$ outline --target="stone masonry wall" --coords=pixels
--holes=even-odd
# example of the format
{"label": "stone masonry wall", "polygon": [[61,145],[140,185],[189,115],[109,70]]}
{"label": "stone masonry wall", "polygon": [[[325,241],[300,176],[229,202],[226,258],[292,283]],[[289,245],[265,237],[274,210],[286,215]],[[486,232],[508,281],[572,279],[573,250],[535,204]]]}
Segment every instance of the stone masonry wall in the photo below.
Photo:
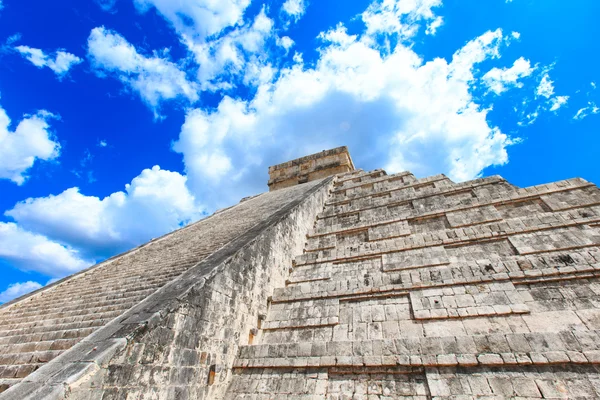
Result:
{"label": "stone masonry wall", "polygon": [[[495,176],[457,184],[442,175],[418,179],[408,172],[393,175],[377,170],[342,173],[334,179],[304,184],[258,196],[213,217],[213,241],[189,235],[189,243],[221,243],[175,277],[111,321],[78,339],[77,343],[0,395],[0,399],[151,399],[302,400],[479,399],[600,398],[600,192],[596,186],[578,178],[520,189]],[[66,323],[83,323],[126,293],[135,292],[135,275],[115,266],[117,278],[130,283],[121,291],[110,289],[104,305],[88,307],[84,300],[71,309],[69,304],[67,280],[56,287],[50,304],[59,304],[47,319],[35,320],[44,313],[43,291],[2,310],[17,310],[0,324],[7,333],[6,358],[22,356],[11,348],[38,357],[38,343],[55,342],[56,320],[66,314]],[[185,249],[186,240],[179,236],[177,242],[155,253],[133,252],[139,263],[167,265]],[[106,283],[100,267],[80,275],[86,291],[78,293],[88,299]],[[28,338],[33,345],[17,346],[10,339],[42,327],[51,328],[50,336]],[[137,262],[126,264],[135,271]]]}
{"label": "stone masonry wall", "polygon": [[0,392],[17,383],[43,365],[49,362],[153,293],[268,216],[297,195],[302,194],[302,190],[278,194],[266,194],[243,202],[211,216],[100,264],[39,291],[0,308]]}
{"label": "stone masonry wall", "polygon": [[[78,344],[0,395],[0,399],[38,399],[45,398],[96,399],[128,399],[149,398],[172,399],[221,399],[231,375],[231,368],[239,344],[247,344],[274,288],[283,286],[289,271],[290,255],[302,250],[307,230],[311,227],[318,211],[323,205],[331,183],[325,180],[258,196],[222,213],[218,229],[237,233],[237,237],[222,245],[219,249],[119,317],[84,339]],[[206,241],[214,240],[215,236],[210,234],[198,239]]]}
{"label": "stone masonry wall", "polygon": [[417,399],[600,398],[600,192],[596,186],[578,178],[524,189],[516,188],[497,176],[457,184],[442,175],[417,180],[411,173],[388,175],[380,170],[340,175],[322,213],[309,234],[304,252],[296,257],[287,284],[275,291],[257,341],[241,347],[227,399],[332,400]]}

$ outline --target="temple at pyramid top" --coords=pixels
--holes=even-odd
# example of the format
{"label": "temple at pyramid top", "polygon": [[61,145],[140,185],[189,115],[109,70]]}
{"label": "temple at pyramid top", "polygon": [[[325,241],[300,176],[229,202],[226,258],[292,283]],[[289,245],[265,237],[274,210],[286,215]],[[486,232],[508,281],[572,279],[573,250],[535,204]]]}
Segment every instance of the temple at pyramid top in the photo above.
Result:
{"label": "temple at pyramid top", "polygon": [[270,178],[268,183],[270,191],[276,190],[324,178],[329,176],[352,171],[355,169],[347,147],[342,146],[329,150],[325,150],[319,153],[306,156],[269,167],[269,176]]}

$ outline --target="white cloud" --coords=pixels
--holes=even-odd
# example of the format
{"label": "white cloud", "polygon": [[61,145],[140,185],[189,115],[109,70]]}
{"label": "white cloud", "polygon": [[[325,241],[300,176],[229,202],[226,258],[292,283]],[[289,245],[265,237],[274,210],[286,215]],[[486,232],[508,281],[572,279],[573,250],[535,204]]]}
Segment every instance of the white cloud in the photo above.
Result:
{"label": "white cloud", "polygon": [[9,127],[11,122],[4,109],[0,107],[0,179],[9,179],[19,185],[23,184],[28,177],[26,173],[34,164],[36,160],[51,160],[58,157],[60,150],[60,144],[54,140],[50,131],[48,120],[54,117],[51,113],[43,110],[33,115],[25,115],[12,132]]}
{"label": "white cloud", "polygon": [[35,290],[39,289],[43,286],[37,282],[31,281],[27,281],[25,282],[20,282],[14,283],[9,285],[7,289],[0,293],[0,303],[5,303]]}
{"label": "white cloud", "polygon": [[587,117],[587,116],[600,113],[600,109],[595,103],[590,101],[587,106],[580,109],[577,112],[573,119],[577,120],[581,120]]}
{"label": "white cloud", "polygon": [[[214,37],[209,40],[199,40],[196,36],[182,34],[181,39],[193,55],[198,66],[196,80],[188,78],[183,68],[168,60],[166,50],[160,53],[156,51],[150,58],[140,54],[133,45],[120,35],[103,27],[93,29],[88,40],[88,55],[101,76],[107,73],[111,73],[132,89],[138,92],[143,100],[147,102],[156,112],[161,101],[178,97],[185,97],[191,102],[198,100],[198,91],[205,90],[231,89],[239,83],[252,84],[271,79],[273,70],[267,60],[268,54],[265,50],[265,41],[273,36],[273,20],[267,17],[264,6],[250,24],[237,26],[220,37]],[[294,42],[288,37],[280,38],[279,44],[288,50]]]}
{"label": "white cloud", "polygon": [[24,229],[42,235],[50,240],[80,251],[84,258],[96,259],[110,256],[116,252],[125,250],[175,229],[200,216],[194,197],[186,187],[186,177],[176,172],[166,171],[156,166],[151,169],[145,169],[125,187],[125,192],[119,191],[101,199],[97,197],[84,195],[75,186],[59,194],[38,198],[31,198],[16,204],[14,208],[4,214],[11,217],[18,223],[19,229]]}
{"label": "white cloud", "polygon": [[134,0],[138,10],[144,12],[153,7],[171,24],[180,37],[181,41],[193,55],[194,60],[198,66],[196,80],[198,89],[214,91],[232,89],[242,84],[253,86],[272,78],[273,70],[268,61],[269,54],[265,47],[265,41],[269,38],[273,38],[273,42],[283,46],[291,46],[292,42],[286,39],[278,42],[273,30],[273,20],[266,16],[265,5],[251,23],[245,21],[244,14],[251,0],[224,0],[220,1],[208,0]]}
{"label": "white cloud", "polygon": [[319,36],[326,42],[314,68],[306,68],[301,62],[282,70],[275,81],[259,84],[255,97],[247,101],[225,97],[215,110],[189,110],[174,150],[183,154],[190,187],[196,195],[212,207],[233,202],[242,194],[264,190],[268,165],[346,143],[352,148],[367,147],[371,150],[356,161],[358,165],[372,164],[387,167],[389,172],[409,169],[421,176],[443,172],[458,180],[474,178],[486,167],[507,162],[506,147],[514,142],[496,127],[490,125],[486,118],[489,110],[476,103],[470,93],[470,87],[477,81],[473,74],[477,64],[499,56],[499,47],[505,40],[500,30],[486,33],[468,43],[454,54],[451,62],[438,58],[426,63],[408,46],[400,44],[389,54],[383,56],[369,36],[356,37],[348,35],[342,25]]}
{"label": "white cloud", "polygon": [[22,34],[17,32],[17,33],[14,34],[10,36],[6,39],[5,43],[6,47],[11,46],[15,43],[21,40],[22,36]]}
{"label": "white cloud", "polygon": [[409,38],[415,35],[420,26],[419,22],[423,21],[428,22],[426,33],[430,34],[434,34],[436,30],[443,22],[442,18],[435,15],[432,9],[442,5],[442,0],[375,0],[361,16],[366,25],[367,29],[366,35],[390,34],[395,33],[404,38]]}
{"label": "white cloud", "polygon": [[544,97],[549,98],[554,94],[554,88],[553,81],[549,79],[549,75],[546,71],[542,77],[542,78],[536,90],[536,95]]}
{"label": "white cloud", "polygon": [[508,68],[494,68],[487,72],[483,77],[483,82],[490,90],[499,95],[510,87],[515,87],[519,88],[523,87],[523,83],[518,80],[531,75],[535,67],[531,67],[530,62],[522,57],[515,61],[512,67]]}
{"label": "white cloud", "polygon": [[94,0],[94,1],[103,11],[108,12],[115,12],[114,7],[115,9],[116,1],[118,0]]}
{"label": "white cloud", "polygon": [[427,26],[426,30],[426,34],[431,35],[435,35],[437,31],[438,28],[443,25],[443,18],[439,16],[438,16],[429,24]]}
{"label": "white cloud", "polygon": [[[55,277],[61,277],[78,271],[92,264],[92,261],[86,261],[81,258],[79,253],[73,249],[53,241],[42,235],[25,230],[16,224],[11,222],[0,222],[0,257],[19,269],[26,271],[35,271],[48,276]],[[53,210],[46,210],[49,213]]]}
{"label": "white cloud", "polygon": [[556,96],[550,100],[551,105],[550,110],[551,111],[556,111],[560,109],[561,107],[567,103],[570,96]]}
{"label": "white cloud", "polygon": [[[196,61],[199,66],[197,78],[202,88],[206,90],[229,89],[236,86],[236,78],[243,77],[247,70],[257,70],[270,67],[267,62],[267,54],[264,50],[265,41],[273,35],[273,20],[267,17],[264,7],[255,18],[251,25],[238,27],[219,38],[206,42],[195,42],[187,39],[186,44],[193,53]],[[247,78],[245,83],[251,83],[252,79]]]}
{"label": "white cloud", "polygon": [[108,142],[105,140],[99,140],[97,145],[99,145],[97,146],[103,148],[108,146]]}
{"label": "white cloud", "polygon": [[170,22],[176,31],[187,39],[195,41],[202,41],[207,37],[217,34],[227,27],[236,25],[242,22],[243,13],[250,3],[250,0],[179,0],[175,1],[171,0],[134,0],[137,8],[142,11],[146,11],[153,6],[166,20]]}
{"label": "white cloud", "polygon": [[339,45],[344,48],[346,48],[357,40],[358,36],[356,35],[347,35],[347,28],[343,24],[339,23],[336,28],[325,32],[321,32],[318,36],[320,39],[331,44]]}
{"label": "white cloud", "polygon": [[64,77],[72,67],[82,62],[82,59],[70,53],[60,50],[56,51],[53,56],[46,54],[40,49],[20,45],[14,48],[38,68],[48,67],[60,78]]}
{"label": "white cloud", "polygon": [[288,36],[284,36],[279,38],[278,37],[277,44],[282,47],[286,50],[286,53],[294,45],[294,41]]}
{"label": "white cloud", "polygon": [[550,78],[548,71],[552,69],[553,65],[542,68],[536,79],[541,78],[535,90],[533,99],[526,99],[521,102],[520,121],[516,122],[520,126],[528,126],[533,124],[542,113],[547,112],[553,112],[555,115],[568,101],[571,96],[561,95],[555,95],[555,90],[554,83]]}
{"label": "white cloud", "polygon": [[292,20],[297,21],[302,17],[306,11],[306,5],[304,0],[286,0],[282,7],[282,11],[289,16]]}
{"label": "white cloud", "polygon": [[517,40],[520,39],[521,34],[518,32],[515,31],[511,32],[512,39],[513,38]]}
{"label": "white cloud", "polygon": [[186,73],[175,64],[167,59],[166,55],[155,52],[152,56],[147,57],[139,53],[127,40],[117,33],[102,27],[93,28],[88,39],[88,55],[93,65],[101,75],[105,73],[113,74],[131,89],[139,93],[140,97],[156,111],[161,101],[183,97],[192,102],[198,99],[198,88],[197,84],[187,79]]}
{"label": "white cloud", "polygon": [[536,121],[539,116],[541,109],[542,111],[542,106],[538,105],[535,109],[535,110],[525,114],[522,116],[522,120],[517,122],[518,126],[522,127],[531,125]]}

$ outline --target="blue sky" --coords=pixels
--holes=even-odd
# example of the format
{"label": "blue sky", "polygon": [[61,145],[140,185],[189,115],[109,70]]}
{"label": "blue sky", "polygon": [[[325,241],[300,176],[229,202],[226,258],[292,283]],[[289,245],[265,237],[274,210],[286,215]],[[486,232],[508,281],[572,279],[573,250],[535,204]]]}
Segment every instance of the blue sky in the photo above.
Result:
{"label": "blue sky", "polygon": [[267,190],[267,166],[338,145],[348,145],[357,167],[365,169],[385,168],[390,173],[410,170],[420,177],[443,172],[456,181],[497,174],[522,187],[579,176],[600,183],[600,170],[597,163],[600,95],[598,69],[598,1],[525,0],[363,0],[359,1],[259,0],[142,0],[34,1],[0,0],[0,302],[8,300],[235,203],[242,197]]}

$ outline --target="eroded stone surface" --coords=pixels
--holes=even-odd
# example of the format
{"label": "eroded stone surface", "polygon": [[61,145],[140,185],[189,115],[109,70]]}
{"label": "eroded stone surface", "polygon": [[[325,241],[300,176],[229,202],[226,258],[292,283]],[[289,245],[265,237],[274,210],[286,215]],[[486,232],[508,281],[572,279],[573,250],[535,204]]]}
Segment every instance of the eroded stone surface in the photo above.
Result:
{"label": "eroded stone surface", "polygon": [[[241,348],[229,394],[230,398],[339,399],[372,399],[417,398],[429,399],[596,398],[600,396],[599,366],[600,300],[600,257],[598,188],[582,180],[576,179],[522,189],[514,187],[497,176],[456,184],[441,176],[417,179],[408,173],[387,176],[380,171],[358,172],[338,177],[333,191],[308,238],[304,253],[297,255],[286,287],[275,290],[266,324],[281,316],[281,310],[289,310],[295,321],[287,327],[262,330],[259,342]],[[339,302],[339,316],[332,324],[314,325],[309,313],[296,312],[317,302]]]}
{"label": "eroded stone surface", "polygon": [[[130,342],[124,351],[114,356],[92,382],[94,389],[86,385],[80,390],[71,389],[73,398],[93,393],[93,398],[126,392],[158,394],[163,397],[179,391],[180,384],[195,382],[195,394],[206,388],[211,367],[232,364],[239,340],[247,343],[250,329],[256,326],[257,313],[265,308],[273,287],[283,286],[290,259],[286,254],[299,252],[303,243],[302,239],[323,203],[327,182],[317,181],[308,184],[261,195],[128,253],[71,278],[51,288],[8,306],[0,314],[1,349],[0,360],[5,365],[0,368],[6,386],[13,385],[24,378],[24,382],[0,396],[17,399],[24,398],[30,381],[35,383],[44,395],[52,380],[45,376],[61,372],[61,357],[54,363],[48,362],[62,353],[79,342],[74,360],[95,360],[94,355],[84,355],[89,342],[93,354],[104,339],[125,338]],[[227,251],[224,263],[204,265],[217,253]],[[28,375],[48,361],[47,368]],[[225,380],[227,373],[218,375],[217,382]],[[258,248],[246,250],[251,242]],[[39,392],[31,398],[41,398]]]}
{"label": "eroded stone surface", "polygon": [[[517,188],[496,176],[456,184],[443,175],[418,179],[408,172],[388,176],[382,169],[368,172],[358,170],[336,175],[331,182],[309,183],[259,196],[213,217],[220,249],[209,240],[192,235],[180,238],[184,250],[174,245],[134,260],[129,268],[150,268],[151,254],[174,254],[204,245],[208,253],[197,265],[163,280],[171,282],[126,311],[114,310],[120,317],[89,336],[63,355],[24,380],[21,392],[47,398],[98,399],[102,398],[291,399],[419,399],[600,398],[600,195],[597,187],[579,178],[527,188]],[[3,310],[28,310],[27,305],[66,307],[65,302],[41,293]],[[6,339],[6,366],[13,366],[10,354],[33,352],[27,345]],[[132,283],[123,287],[124,294],[145,288]],[[235,233],[245,232],[244,240],[230,241]],[[27,323],[15,314],[5,320]],[[80,315],[96,315],[92,305]],[[53,338],[57,346],[70,343]],[[107,306],[121,304],[110,299]],[[27,336],[35,344],[40,340]]]}

